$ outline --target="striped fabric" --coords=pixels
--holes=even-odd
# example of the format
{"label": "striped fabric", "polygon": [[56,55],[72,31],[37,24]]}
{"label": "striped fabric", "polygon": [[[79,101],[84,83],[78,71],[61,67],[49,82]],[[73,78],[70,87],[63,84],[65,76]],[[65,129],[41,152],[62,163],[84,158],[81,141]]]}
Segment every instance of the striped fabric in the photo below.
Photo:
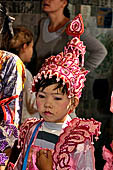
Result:
{"label": "striped fabric", "polygon": [[70,117],[69,115],[64,123],[58,123],[44,122],[41,128],[40,129],[40,130],[34,143],[34,145],[37,145],[43,148],[54,149],[54,145],[57,143],[59,135],[61,134],[63,128],[66,127],[67,123],[66,125],[67,121],[70,121]]}

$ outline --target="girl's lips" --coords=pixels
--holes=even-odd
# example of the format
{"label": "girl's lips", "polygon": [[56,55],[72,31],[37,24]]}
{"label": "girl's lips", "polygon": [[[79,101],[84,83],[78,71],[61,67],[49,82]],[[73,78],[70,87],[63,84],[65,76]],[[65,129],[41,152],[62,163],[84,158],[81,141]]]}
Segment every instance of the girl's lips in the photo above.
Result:
{"label": "girl's lips", "polygon": [[48,111],[44,112],[45,115],[51,115],[52,113]]}

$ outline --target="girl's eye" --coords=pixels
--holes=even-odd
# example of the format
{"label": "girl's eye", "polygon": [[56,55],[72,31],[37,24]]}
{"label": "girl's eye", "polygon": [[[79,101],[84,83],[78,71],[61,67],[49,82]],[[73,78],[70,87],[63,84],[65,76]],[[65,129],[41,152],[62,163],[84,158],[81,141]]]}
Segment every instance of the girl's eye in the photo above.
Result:
{"label": "girl's eye", "polygon": [[38,97],[41,98],[45,98],[45,96],[41,94],[39,94]]}
{"label": "girl's eye", "polygon": [[62,100],[62,98],[60,97],[54,97],[55,100]]}

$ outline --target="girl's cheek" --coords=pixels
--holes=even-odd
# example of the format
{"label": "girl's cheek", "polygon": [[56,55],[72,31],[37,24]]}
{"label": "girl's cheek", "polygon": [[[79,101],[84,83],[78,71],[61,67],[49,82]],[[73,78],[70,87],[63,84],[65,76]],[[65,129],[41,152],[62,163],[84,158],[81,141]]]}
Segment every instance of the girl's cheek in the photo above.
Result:
{"label": "girl's cheek", "polygon": [[68,108],[70,106],[69,102],[66,102],[66,101],[61,105],[65,108]]}
{"label": "girl's cheek", "polygon": [[36,104],[37,102],[37,107],[40,108],[42,104],[41,102],[37,100]]}

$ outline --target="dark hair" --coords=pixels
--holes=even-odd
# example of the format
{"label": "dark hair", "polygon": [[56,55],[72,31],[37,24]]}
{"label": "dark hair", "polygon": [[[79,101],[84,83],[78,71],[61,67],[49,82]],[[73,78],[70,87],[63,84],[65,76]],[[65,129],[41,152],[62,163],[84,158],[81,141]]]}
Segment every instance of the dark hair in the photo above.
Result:
{"label": "dark hair", "polygon": [[5,33],[9,31],[11,35],[11,31],[10,28],[9,23],[11,23],[11,21],[12,21],[10,16],[8,14],[8,10],[5,6],[4,4],[0,3],[0,9],[1,19],[5,21],[2,23],[2,32],[1,32],[4,36],[4,32]]}
{"label": "dark hair", "polygon": [[28,29],[22,26],[18,26],[14,28],[13,27],[14,36],[12,37],[9,36],[9,34],[6,34],[4,38],[4,42],[2,44],[2,49],[6,50],[13,53],[17,55],[19,55],[20,50],[23,46],[25,44],[29,45],[32,41],[33,40],[33,36],[32,32]]}
{"label": "dark hair", "polygon": [[40,81],[39,79],[38,81],[35,85],[35,89],[37,94],[40,88],[42,88],[42,91],[47,87],[50,85],[58,83],[57,84],[59,85],[56,87],[56,89],[61,88],[62,88],[62,92],[63,94],[66,93],[67,95],[67,88],[66,84],[64,85],[63,86],[63,82],[60,78],[60,81],[57,82],[56,77],[56,76],[51,77],[53,78],[49,78],[49,76],[45,79],[43,75]]}
{"label": "dark hair", "polygon": [[2,29],[1,33],[3,38],[4,38],[4,35],[7,31],[9,35],[10,34],[11,37],[11,33],[9,27],[9,21],[10,23],[9,18],[7,14],[8,12],[5,6],[5,4],[4,6],[1,2],[0,5],[0,10],[1,24],[1,29]]}
{"label": "dark hair", "polygon": [[14,18],[8,15],[8,11],[6,7],[5,8],[5,4],[4,6],[1,2],[0,5],[0,11],[2,23],[1,24],[1,31],[2,37],[1,44],[1,48],[2,50],[4,45],[5,39],[6,35],[7,36],[11,39],[13,36],[13,30],[12,25]]}
{"label": "dark hair", "polygon": [[67,5],[65,7],[63,12],[65,17],[70,18],[70,12],[68,8],[69,0],[67,0]]}
{"label": "dark hair", "polygon": [[0,13],[3,13],[1,14],[6,15],[7,11],[7,10],[4,4],[2,3],[0,3]]}

